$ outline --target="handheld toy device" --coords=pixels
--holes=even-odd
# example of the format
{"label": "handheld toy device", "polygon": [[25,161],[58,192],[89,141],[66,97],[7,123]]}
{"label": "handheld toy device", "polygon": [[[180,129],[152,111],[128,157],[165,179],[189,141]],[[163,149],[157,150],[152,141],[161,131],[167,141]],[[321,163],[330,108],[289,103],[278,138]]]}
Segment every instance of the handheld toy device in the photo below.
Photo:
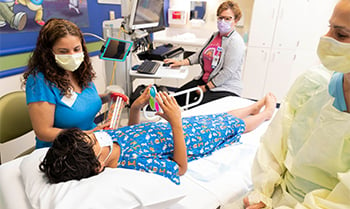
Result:
{"label": "handheld toy device", "polygon": [[150,95],[149,104],[144,107],[143,110],[144,115],[146,119],[151,120],[159,119],[159,116],[155,115],[153,114],[155,113],[149,114],[147,112],[147,107],[150,106],[151,110],[158,112],[162,111],[157,101],[156,100],[157,90],[155,86],[152,86],[150,89]]}
{"label": "handheld toy device", "polygon": [[161,110],[160,109],[158,102],[156,100],[157,90],[155,86],[152,86],[150,89],[150,96],[149,103],[150,107],[152,110],[156,110],[157,112]]}
{"label": "handheld toy device", "polygon": [[109,108],[107,117],[106,121],[110,121],[111,122],[109,128],[110,129],[114,129],[118,128],[121,112],[125,105],[128,100],[127,96],[121,93],[113,92],[111,95],[111,100],[109,104]]}
{"label": "handheld toy device", "polygon": [[[203,91],[198,87],[194,87],[189,89],[174,93],[175,94],[170,94],[170,96],[176,96],[185,94],[186,96],[186,103],[185,105],[180,107],[182,110],[187,109],[198,104],[202,101],[203,97]],[[150,94],[149,105],[152,110],[156,110],[158,112],[162,111],[162,110],[159,105],[155,98],[156,98],[157,90],[155,86],[152,86],[150,89]],[[159,119],[160,117],[156,115],[150,116],[147,112],[146,110],[148,105],[147,105],[143,108],[143,112],[146,119],[151,120]],[[191,91],[192,92],[197,92],[199,93],[199,97],[198,100],[194,101],[193,103],[189,103],[189,99]]]}

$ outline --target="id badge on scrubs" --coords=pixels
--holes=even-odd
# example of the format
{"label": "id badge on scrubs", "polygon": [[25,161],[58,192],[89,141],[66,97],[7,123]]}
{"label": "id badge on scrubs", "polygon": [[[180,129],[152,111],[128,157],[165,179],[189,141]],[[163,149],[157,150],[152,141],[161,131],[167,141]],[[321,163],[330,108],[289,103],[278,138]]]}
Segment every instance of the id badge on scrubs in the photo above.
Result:
{"label": "id badge on scrubs", "polygon": [[72,91],[71,94],[71,96],[69,97],[66,96],[62,97],[61,101],[65,104],[70,107],[72,107],[76,100],[78,95],[77,94],[76,92]]}
{"label": "id badge on scrubs", "polygon": [[217,66],[219,60],[219,56],[218,55],[214,55],[213,58],[211,66],[213,69]]}
{"label": "id badge on scrubs", "polygon": [[219,61],[220,55],[222,51],[222,47],[218,47],[217,50],[216,56],[215,54],[213,57],[212,64],[211,65],[213,69],[216,67]]}

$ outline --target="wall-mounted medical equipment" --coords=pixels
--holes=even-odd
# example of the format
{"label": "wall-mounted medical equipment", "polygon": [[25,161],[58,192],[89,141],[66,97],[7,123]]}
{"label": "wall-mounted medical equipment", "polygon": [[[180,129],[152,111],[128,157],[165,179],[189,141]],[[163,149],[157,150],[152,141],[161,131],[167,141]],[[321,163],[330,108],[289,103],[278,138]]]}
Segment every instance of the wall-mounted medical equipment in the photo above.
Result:
{"label": "wall-mounted medical equipment", "polygon": [[168,11],[168,18],[169,24],[174,24],[183,25],[187,23],[188,18],[188,14],[186,10],[184,9],[177,9],[169,8]]}
{"label": "wall-mounted medical equipment", "polygon": [[133,42],[119,39],[110,37],[108,37],[104,46],[102,47],[101,52],[100,58],[102,59],[116,61],[125,61],[126,57],[129,55]]}
{"label": "wall-mounted medical equipment", "polygon": [[162,0],[131,0],[130,11],[130,15],[128,23],[129,28],[134,30],[137,29],[143,29],[158,26],[162,13],[164,5],[164,1]]}
{"label": "wall-mounted medical equipment", "polygon": [[[127,96],[133,91],[129,87],[130,79],[127,71],[131,68],[131,55],[125,57],[124,62],[117,62],[114,60],[105,57],[109,54],[108,52],[106,56],[104,53],[103,57],[106,58],[105,61],[106,78],[108,78],[107,85],[117,85],[121,87]],[[122,17],[117,19],[103,21],[102,25],[103,29],[103,36],[106,41],[105,44],[105,49],[103,49],[100,56],[102,59],[102,54],[104,50],[108,50],[108,45],[110,47],[117,45],[111,41],[112,45],[111,45],[107,44],[107,40],[122,40],[133,43],[131,36],[127,33],[123,32],[122,26],[125,21]],[[118,49],[113,49],[116,50]]]}
{"label": "wall-mounted medical equipment", "polygon": [[[122,18],[103,21],[102,25],[103,29],[103,35],[105,39],[112,38],[132,43],[132,51],[136,51],[140,49],[140,45],[145,50],[153,49],[152,43],[149,37],[149,32],[154,32],[154,27],[155,28],[159,27],[164,19],[164,0],[122,0]],[[117,64],[116,65],[115,58],[108,58],[106,52],[100,57],[106,59],[106,77],[111,79],[108,85],[117,85],[122,87],[128,97],[132,91],[130,76],[128,72],[132,64],[131,56],[126,53],[123,58],[116,60],[125,61]],[[114,52],[118,49],[114,49]]]}

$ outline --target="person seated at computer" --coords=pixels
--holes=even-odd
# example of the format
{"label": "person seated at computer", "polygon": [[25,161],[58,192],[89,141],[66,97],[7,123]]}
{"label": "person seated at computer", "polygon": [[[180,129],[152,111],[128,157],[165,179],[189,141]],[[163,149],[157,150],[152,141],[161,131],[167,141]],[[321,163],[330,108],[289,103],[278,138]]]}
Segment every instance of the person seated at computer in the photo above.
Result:
{"label": "person seated at computer", "polygon": [[[202,69],[201,73],[198,77],[182,86],[176,91],[181,91],[198,86],[203,90],[204,94],[203,100],[198,104],[203,104],[213,100],[228,96],[240,96],[242,89],[241,72],[246,48],[243,39],[235,29],[236,24],[241,18],[242,14],[238,4],[230,0],[221,3],[217,10],[217,22],[218,32],[215,32],[209,39],[202,49],[193,55],[183,60],[167,59],[164,60],[165,63],[171,63],[169,67],[176,67],[186,65],[200,64]],[[180,106],[185,105],[185,96],[177,96],[176,99]],[[198,94],[194,91],[190,97],[190,104],[198,98]]]}

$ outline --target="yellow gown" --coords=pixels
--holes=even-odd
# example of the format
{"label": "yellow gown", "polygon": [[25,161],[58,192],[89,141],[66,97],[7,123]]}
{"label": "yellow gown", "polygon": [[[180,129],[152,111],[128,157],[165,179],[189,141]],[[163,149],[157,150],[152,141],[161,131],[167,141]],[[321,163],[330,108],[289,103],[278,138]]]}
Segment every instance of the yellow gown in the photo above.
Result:
{"label": "yellow gown", "polygon": [[266,132],[263,136],[252,169],[252,176],[255,190],[248,195],[250,202],[258,202],[262,201],[268,206],[265,208],[308,208],[349,209],[350,205],[350,114],[338,111],[333,105],[334,98],[328,94],[328,83],[333,73],[320,66],[309,71],[302,75],[296,80]]}

